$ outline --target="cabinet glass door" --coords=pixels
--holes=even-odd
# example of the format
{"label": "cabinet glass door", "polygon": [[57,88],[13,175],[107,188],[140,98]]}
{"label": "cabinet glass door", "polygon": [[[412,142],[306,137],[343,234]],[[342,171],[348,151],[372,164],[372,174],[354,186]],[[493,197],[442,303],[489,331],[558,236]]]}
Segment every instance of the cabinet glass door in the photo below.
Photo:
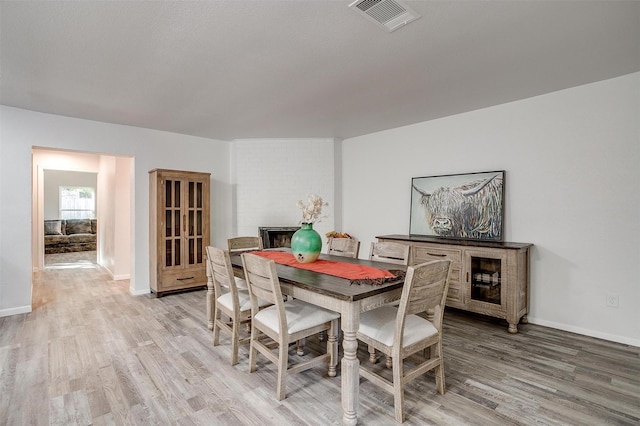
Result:
{"label": "cabinet glass door", "polygon": [[165,180],[164,196],[165,236],[165,267],[173,267],[181,265],[182,257],[182,252],[181,237],[182,239],[180,210],[181,202],[181,181],[177,180]]}
{"label": "cabinet glass door", "polygon": [[502,301],[502,275],[503,271],[501,258],[483,257],[471,255],[469,264],[470,270],[469,274],[470,282],[470,296],[471,300],[500,305]]}
{"label": "cabinet glass door", "polygon": [[188,182],[187,221],[187,265],[194,265],[203,263],[204,243],[203,234],[204,230],[203,221],[204,208],[203,203],[203,195],[204,187],[203,182],[193,181]]}

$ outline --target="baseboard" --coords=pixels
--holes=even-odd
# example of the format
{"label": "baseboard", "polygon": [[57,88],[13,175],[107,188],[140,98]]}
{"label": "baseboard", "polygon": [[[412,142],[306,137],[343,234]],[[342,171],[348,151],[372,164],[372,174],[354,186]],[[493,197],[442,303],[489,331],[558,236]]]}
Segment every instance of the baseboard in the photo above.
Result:
{"label": "baseboard", "polygon": [[125,280],[130,279],[130,274],[115,275],[111,274],[112,280],[116,281],[121,280]]}
{"label": "baseboard", "polygon": [[151,292],[150,289],[136,290],[134,288],[130,287],[129,290],[130,294],[136,296],[141,295],[148,294]]}
{"label": "baseboard", "polygon": [[104,265],[99,264],[99,266],[107,272],[110,276],[112,280],[116,281],[121,280],[125,280],[130,279],[130,274],[123,274],[117,275],[112,272],[111,269]]}
{"label": "baseboard", "polygon": [[27,305],[27,306],[5,309],[0,310],[0,317],[10,316],[19,314],[28,313],[32,312],[32,308],[31,305]]}
{"label": "baseboard", "polygon": [[640,347],[640,340],[631,338],[624,336],[613,335],[609,333],[605,333],[560,323],[538,319],[534,317],[528,316],[528,323],[534,324],[552,328],[570,332],[596,338],[637,347]]}

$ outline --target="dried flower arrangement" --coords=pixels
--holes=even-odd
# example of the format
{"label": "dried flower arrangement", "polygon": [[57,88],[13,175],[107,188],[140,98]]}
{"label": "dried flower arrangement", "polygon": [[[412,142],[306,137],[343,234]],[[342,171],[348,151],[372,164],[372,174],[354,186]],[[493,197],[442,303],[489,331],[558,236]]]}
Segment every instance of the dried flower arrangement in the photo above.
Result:
{"label": "dried flower arrangement", "polygon": [[326,215],[322,216],[322,206],[328,206],[327,202],[323,201],[322,197],[315,194],[311,194],[307,196],[308,203],[306,204],[301,200],[297,201],[297,205],[302,211],[302,220],[298,223],[307,223],[311,224],[320,222],[324,218],[329,216],[325,214]]}
{"label": "dried flower arrangement", "polygon": [[351,239],[354,238],[347,233],[339,232],[333,230],[331,231],[330,231],[325,234],[327,238],[347,238]]}

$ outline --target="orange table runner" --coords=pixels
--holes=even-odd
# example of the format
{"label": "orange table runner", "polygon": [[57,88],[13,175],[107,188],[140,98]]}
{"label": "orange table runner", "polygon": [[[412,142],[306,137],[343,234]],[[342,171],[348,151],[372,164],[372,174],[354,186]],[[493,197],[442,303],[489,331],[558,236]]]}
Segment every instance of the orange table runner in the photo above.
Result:
{"label": "orange table runner", "polygon": [[404,277],[405,272],[401,270],[388,271],[364,265],[320,259],[311,263],[299,263],[290,252],[266,251],[255,251],[250,253],[272,260],[276,263],[307,270],[330,275],[351,280],[351,284],[378,284],[378,285]]}

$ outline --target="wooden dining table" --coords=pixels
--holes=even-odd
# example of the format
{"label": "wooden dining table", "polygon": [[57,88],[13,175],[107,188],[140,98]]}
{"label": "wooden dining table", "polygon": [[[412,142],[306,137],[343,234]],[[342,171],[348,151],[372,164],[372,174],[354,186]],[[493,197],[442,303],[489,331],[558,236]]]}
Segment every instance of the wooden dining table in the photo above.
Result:
{"label": "wooden dining table", "polygon": [[[276,269],[281,285],[282,293],[341,314],[341,327],[343,334],[343,356],[341,362],[341,390],[343,414],[343,425],[356,425],[359,402],[359,361],[357,357],[358,344],[356,337],[361,313],[400,299],[405,276],[380,285],[362,284],[353,284],[347,279],[276,263]],[[321,254],[320,259],[365,265],[386,270],[406,270],[406,266]],[[232,255],[231,260],[235,275],[244,277],[240,255]]]}

